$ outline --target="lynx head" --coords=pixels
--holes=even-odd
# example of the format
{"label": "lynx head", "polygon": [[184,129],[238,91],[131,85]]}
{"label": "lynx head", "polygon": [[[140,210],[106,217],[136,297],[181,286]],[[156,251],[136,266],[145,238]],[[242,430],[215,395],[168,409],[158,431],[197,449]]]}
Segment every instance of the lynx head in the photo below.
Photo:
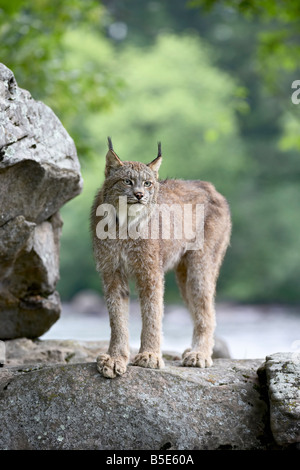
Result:
{"label": "lynx head", "polygon": [[119,201],[119,196],[126,196],[128,206],[135,205],[137,209],[156,202],[158,187],[158,170],[162,161],[161,148],[161,143],[158,144],[158,155],[153,161],[147,164],[131,161],[121,161],[115,152],[110,138],[108,138],[108,145],[109,149],[106,156],[105,180],[104,185],[104,198],[106,203],[113,204],[116,208]]}

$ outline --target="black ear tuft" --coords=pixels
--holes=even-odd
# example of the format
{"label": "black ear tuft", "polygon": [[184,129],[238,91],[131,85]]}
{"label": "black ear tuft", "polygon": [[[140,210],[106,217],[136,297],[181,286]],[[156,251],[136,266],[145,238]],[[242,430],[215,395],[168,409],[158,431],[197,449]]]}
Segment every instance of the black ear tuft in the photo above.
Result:
{"label": "black ear tuft", "polygon": [[111,137],[108,137],[108,146],[109,150],[112,150],[113,152],[113,147]]}
{"label": "black ear tuft", "polygon": [[147,166],[151,168],[154,172],[158,173],[158,171],[162,161],[161,144],[161,142],[158,142],[158,153],[156,158],[150,163]]}
{"label": "black ear tuft", "polygon": [[162,153],[161,152],[161,142],[158,142],[158,153],[157,157],[161,157]]}
{"label": "black ear tuft", "polygon": [[109,148],[106,155],[106,159],[105,176],[108,177],[112,171],[119,168],[124,165],[120,159],[113,149],[112,142],[110,137],[108,137],[108,146]]}

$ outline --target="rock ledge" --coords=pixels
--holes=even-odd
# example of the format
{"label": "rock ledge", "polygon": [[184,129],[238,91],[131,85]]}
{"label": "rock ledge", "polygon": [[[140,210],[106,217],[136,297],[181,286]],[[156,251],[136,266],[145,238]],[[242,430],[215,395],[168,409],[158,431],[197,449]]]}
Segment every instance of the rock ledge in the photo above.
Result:
{"label": "rock ledge", "polygon": [[[167,360],[165,369],[159,370],[145,369],[129,365],[126,375],[112,380],[101,377],[97,371],[95,362],[85,362],[91,358],[89,351],[99,345],[86,344],[86,357],[77,357],[78,363],[61,363],[58,353],[52,360],[28,365],[6,366],[0,369],[0,412],[1,420],[0,449],[11,449],[154,450],[214,450],[218,449],[257,450],[299,448],[299,408],[293,407],[293,413],[287,414],[285,405],[297,399],[299,365],[290,354],[272,355],[265,360],[259,359],[245,360],[215,359],[213,367],[206,369],[183,368],[178,360]],[[280,388],[286,400],[277,401],[275,375],[279,369],[282,376]],[[56,343],[56,351],[63,347]],[[287,388],[283,385],[289,378]]]}

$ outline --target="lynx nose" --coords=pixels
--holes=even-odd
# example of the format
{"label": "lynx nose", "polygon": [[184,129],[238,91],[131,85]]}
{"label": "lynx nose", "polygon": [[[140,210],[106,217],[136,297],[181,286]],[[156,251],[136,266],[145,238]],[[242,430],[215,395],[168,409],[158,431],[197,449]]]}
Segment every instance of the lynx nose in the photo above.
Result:
{"label": "lynx nose", "polygon": [[137,199],[139,200],[143,198],[144,194],[141,192],[135,192],[134,194]]}

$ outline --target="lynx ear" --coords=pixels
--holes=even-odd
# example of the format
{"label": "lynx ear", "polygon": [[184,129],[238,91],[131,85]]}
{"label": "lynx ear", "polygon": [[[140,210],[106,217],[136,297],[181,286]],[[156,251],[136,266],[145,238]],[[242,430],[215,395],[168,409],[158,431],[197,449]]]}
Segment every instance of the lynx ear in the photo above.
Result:
{"label": "lynx ear", "polygon": [[108,137],[108,145],[109,149],[106,155],[106,160],[105,177],[109,176],[110,172],[122,166],[123,166],[123,164],[113,149],[112,142],[110,137]]}
{"label": "lynx ear", "polygon": [[158,154],[156,158],[150,163],[147,166],[151,168],[151,170],[157,173],[159,169],[162,162],[161,145],[160,141],[158,144]]}

